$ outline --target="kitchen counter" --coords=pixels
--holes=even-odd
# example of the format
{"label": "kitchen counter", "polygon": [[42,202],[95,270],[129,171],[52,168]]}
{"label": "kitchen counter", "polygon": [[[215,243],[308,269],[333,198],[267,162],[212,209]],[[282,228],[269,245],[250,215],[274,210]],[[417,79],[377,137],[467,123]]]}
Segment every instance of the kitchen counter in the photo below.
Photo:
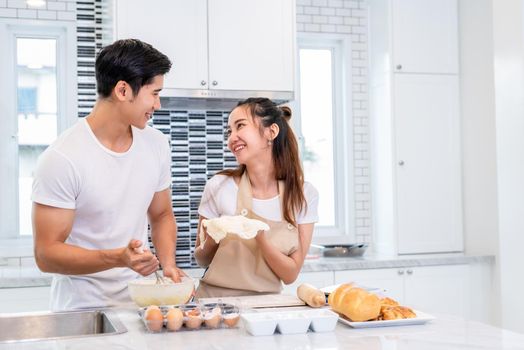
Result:
{"label": "kitchen counter", "polygon": [[127,334],[53,341],[31,342],[15,344],[0,344],[0,349],[132,349],[140,350],[149,349],[168,349],[177,347],[187,349],[291,349],[295,348],[306,349],[359,349],[366,350],[393,349],[398,350],[441,349],[445,350],[460,349],[524,349],[524,335],[497,328],[480,323],[449,316],[434,315],[438,318],[425,325],[360,329],[354,329],[339,323],[334,332],[291,335],[282,335],[277,333],[272,336],[255,337],[248,334],[242,326],[236,329],[187,331],[152,334],[146,333],[144,327],[135,309],[117,309],[118,316],[128,329]]}
{"label": "kitchen counter", "polygon": [[[477,263],[481,262],[486,263],[494,263],[494,256],[484,255],[465,255],[461,253],[450,253],[448,254],[431,254],[399,256],[387,256],[375,254],[366,254],[365,256],[356,258],[327,258],[307,259],[305,262],[301,272],[315,272],[360,269],[370,269],[387,268],[408,267],[442,265],[451,265]],[[36,267],[9,267],[0,269],[0,288],[10,288],[49,286],[53,275],[40,272]],[[187,269],[189,275],[198,278],[203,274],[204,269]]]}
{"label": "kitchen counter", "polygon": [[306,260],[301,272],[330,271],[345,270],[370,269],[408,267],[444,265],[452,265],[476,263],[494,263],[494,256],[484,255],[467,255],[460,253],[448,253],[446,254],[425,254],[415,255],[389,256],[377,254],[367,254],[362,257],[348,258],[326,258],[310,259]]}

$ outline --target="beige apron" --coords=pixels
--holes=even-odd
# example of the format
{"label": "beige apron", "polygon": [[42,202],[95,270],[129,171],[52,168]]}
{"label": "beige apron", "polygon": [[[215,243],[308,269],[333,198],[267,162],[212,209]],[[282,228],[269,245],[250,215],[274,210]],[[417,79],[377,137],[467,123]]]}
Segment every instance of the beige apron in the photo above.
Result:
{"label": "beige apron", "polygon": [[[254,238],[249,240],[242,239],[235,235],[227,235],[220,243],[213,259],[200,282],[195,298],[208,297],[217,297],[251,295],[257,294],[280,293],[282,289],[281,281],[268,266]],[[289,256],[299,248],[298,231],[296,227],[285,221],[278,222],[265,219],[255,214],[252,210],[252,192],[250,183],[246,170],[240,180],[237,201],[236,215],[243,215],[249,218],[263,221],[269,225],[270,230],[265,233],[270,241],[279,251]],[[279,194],[282,209],[282,203],[284,183],[279,181]]]}

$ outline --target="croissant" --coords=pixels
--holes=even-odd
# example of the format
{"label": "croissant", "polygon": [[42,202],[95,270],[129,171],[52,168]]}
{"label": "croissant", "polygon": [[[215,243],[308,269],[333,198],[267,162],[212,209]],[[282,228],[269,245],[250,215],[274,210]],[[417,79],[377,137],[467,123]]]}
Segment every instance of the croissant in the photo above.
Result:
{"label": "croissant", "polygon": [[403,319],[408,318],[412,318],[416,317],[416,314],[410,308],[398,305],[397,306],[393,306],[385,307],[382,308],[381,311],[380,319],[385,320]]}
{"label": "croissant", "polygon": [[392,299],[388,297],[383,297],[385,298],[381,299],[381,305],[384,306],[395,306],[399,305],[399,303],[393,299]]}
{"label": "croissant", "polygon": [[369,320],[375,319],[379,316],[381,308],[381,302],[379,297],[360,288],[355,287],[351,284],[343,284],[337,288],[334,292],[329,295],[328,302],[334,311],[342,314],[354,322],[368,321]]}

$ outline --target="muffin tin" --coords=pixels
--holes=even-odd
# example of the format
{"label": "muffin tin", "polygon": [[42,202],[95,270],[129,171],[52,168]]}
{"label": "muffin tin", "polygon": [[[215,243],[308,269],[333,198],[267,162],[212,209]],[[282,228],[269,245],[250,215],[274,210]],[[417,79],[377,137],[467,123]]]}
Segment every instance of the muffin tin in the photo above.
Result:
{"label": "muffin tin", "polygon": [[[239,308],[235,305],[224,303],[196,304],[192,303],[191,304],[171,305],[165,305],[159,306],[163,316],[163,320],[146,320],[146,311],[149,307],[143,307],[138,310],[139,315],[144,324],[147,331],[153,333],[169,331],[186,331],[206,329],[229,328],[233,328],[238,327],[240,316]],[[171,309],[177,309],[181,311],[182,319],[179,318],[180,313],[172,311],[174,317],[168,317]]]}
{"label": "muffin tin", "polygon": [[271,335],[276,331],[282,334],[294,334],[305,333],[309,330],[316,332],[326,332],[333,331],[338,321],[338,314],[326,309],[301,309],[299,310],[287,310],[245,313],[241,315],[246,330],[252,335],[256,336]]}

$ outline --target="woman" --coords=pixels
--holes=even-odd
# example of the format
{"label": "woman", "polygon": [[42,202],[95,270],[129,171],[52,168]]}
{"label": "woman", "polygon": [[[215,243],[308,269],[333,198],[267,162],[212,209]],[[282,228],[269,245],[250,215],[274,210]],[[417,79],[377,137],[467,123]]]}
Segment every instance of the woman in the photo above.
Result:
{"label": "woman", "polygon": [[318,191],[310,184],[304,181],[299,158],[297,141],[289,125],[291,110],[287,107],[279,107],[268,98],[250,98],[237,105],[230,114],[228,124],[228,147],[235,156],[240,167],[221,171],[209,180],[205,187],[199,210],[200,217],[199,230],[203,219],[219,217],[223,215],[241,215],[268,223],[270,231],[260,231],[254,239],[244,240],[234,235],[229,235],[218,244],[206,234],[204,243],[197,237],[195,257],[199,265],[207,268],[196,294],[196,298],[247,295],[261,293],[279,293],[282,288],[281,281],[289,285],[297,278],[310,245],[314,224],[317,220]]}

